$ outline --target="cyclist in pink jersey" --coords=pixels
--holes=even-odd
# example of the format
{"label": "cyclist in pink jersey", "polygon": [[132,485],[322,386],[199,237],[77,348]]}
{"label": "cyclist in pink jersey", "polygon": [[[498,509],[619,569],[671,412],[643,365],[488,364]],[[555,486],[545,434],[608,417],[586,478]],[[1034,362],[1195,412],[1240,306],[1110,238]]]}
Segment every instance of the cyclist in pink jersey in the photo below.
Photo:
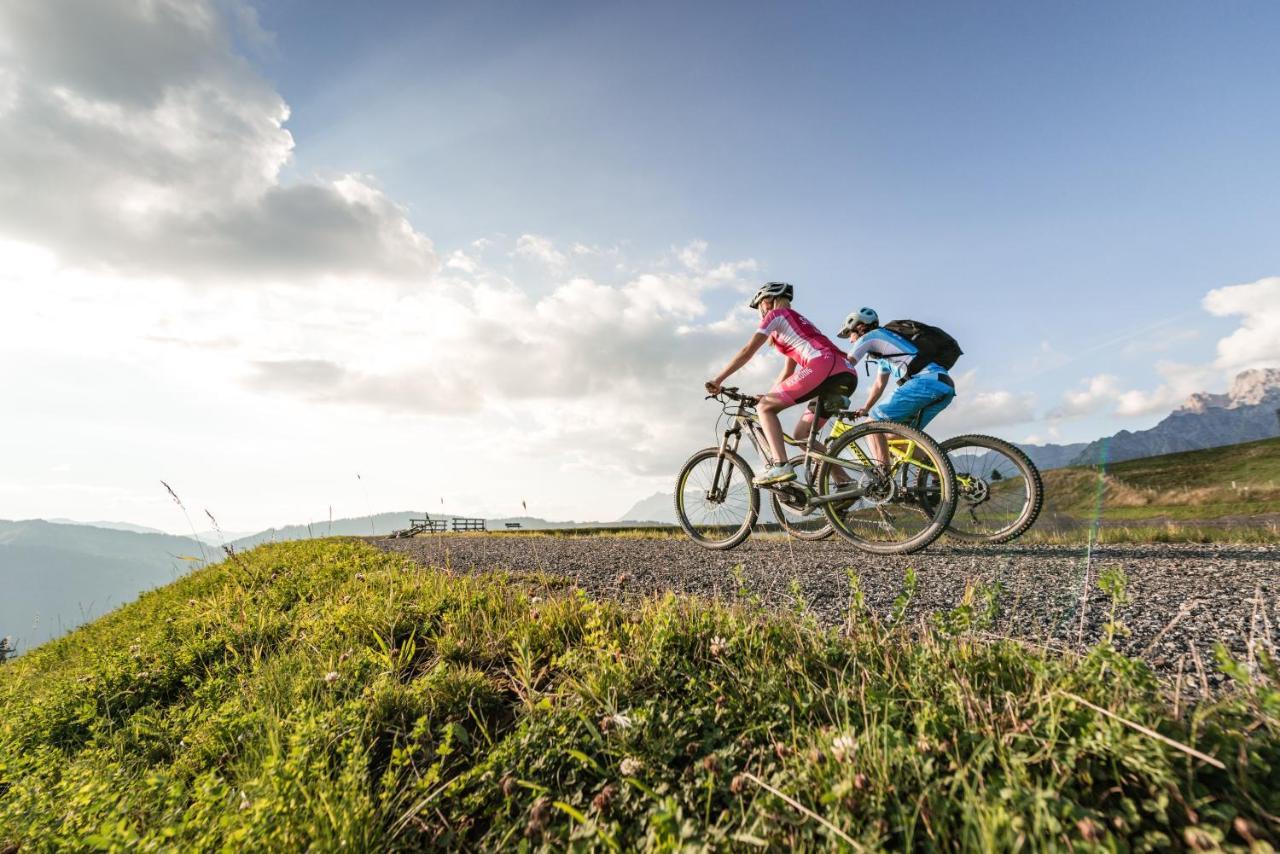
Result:
{"label": "cyclist in pink jersey", "polygon": [[[770,469],[755,479],[756,485],[770,485],[792,480],[797,476],[788,461],[778,412],[829,391],[849,395],[856,387],[856,374],[840,349],[790,305],[795,290],[790,283],[769,282],[759,289],[749,304],[761,312],[761,325],[748,342],[720,373],[705,384],[708,393],[717,394],[727,378],[749,362],[765,341],[769,341],[786,359],[783,369],[770,392],[760,398],[758,411],[772,457]],[[806,411],[797,425],[794,436],[801,441],[822,424],[815,424],[812,411]]]}

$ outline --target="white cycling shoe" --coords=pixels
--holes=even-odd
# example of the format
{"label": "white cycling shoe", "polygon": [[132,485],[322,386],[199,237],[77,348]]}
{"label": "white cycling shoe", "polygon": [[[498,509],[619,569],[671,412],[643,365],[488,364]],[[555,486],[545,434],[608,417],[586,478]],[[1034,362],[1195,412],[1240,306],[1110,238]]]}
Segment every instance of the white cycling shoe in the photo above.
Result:
{"label": "white cycling shoe", "polygon": [[796,474],[791,464],[783,464],[774,466],[762,474],[753,479],[753,485],[759,486],[773,485],[790,481],[796,479]]}

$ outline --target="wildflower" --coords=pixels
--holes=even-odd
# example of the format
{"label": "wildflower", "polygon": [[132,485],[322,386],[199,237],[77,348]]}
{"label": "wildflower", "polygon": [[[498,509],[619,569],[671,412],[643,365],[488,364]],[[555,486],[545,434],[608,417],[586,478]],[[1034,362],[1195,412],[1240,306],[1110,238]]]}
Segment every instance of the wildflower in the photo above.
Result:
{"label": "wildflower", "polygon": [[336,671],[327,672],[323,678],[326,684],[331,684],[339,678],[339,673]]}
{"label": "wildflower", "polygon": [[1101,825],[1089,817],[1085,817],[1076,822],[1077,829],[1080,834],[1082,839],[1088,842],[1099,842],[1105,837],[1105,830]]}
{"label": "wildflower", "polygon": [[251,806],[251,802],[247,796],[247,794],[242,790],[240,793],[241,798],[239,808],[242,811],[249,808]]}
{"label": "wildflower", "polygon": [[737,774],[732,779],[730,785],[730,789],[733,794],[740,794],[746,789],[747,779],[743,774]]}
{"label": "wildflower", "polygon": [[356,573],[354,577],[356,581],[364,581],[366,576],[362,573]]}
{"label": "wildflower", "polygon": [[710,773],[714,774],[719,770],[720,764],[718,758],[713,754],[709,754],[702,760],[702,765],[703,769]]}
{"label": "wildflower", "polygon": [[717,635],[712,638],[710,648],[711,654],[716,657],[722,656],[725,652],[727,648],[727,641],[722,637]]}
{"label": "wildflower", "polygon": [[853,736],[847,735],[842,735],[833,740],[832,744],[831,753],[836,760],[843,762],[852,759],[857,747],[856,741]]}
{"label": "wildflower", "polygon": [[784,760],[789,754],[793,752],[789,746],[780,741],[775,741],[773,744],[773,751],[779,760]]}
{"label": "wildflower", "polygon": [[510,775],[502,777],[501,788],[505,797],[510,798],[515,793],[517,786],[515,778]]}
{"label": "wildflower", "polygon": [[544,796],[538,798],[531,807],[529,820],[525,830],[526,838],[541,834],[546,825],[550,812],[551,800]]}
{"label": "wildflower", "polygon": [[1212,835],[1198,827],[1190,826],[1184,829],[1183,836],[1188,848],[1195,851],[1208,850],[1218,850],[1218,845]]}
{"label": "wildflower", "polygon": [[1251,843],[1255,841],[1255,832],[1256,828],[1245,818],[1238,816],[1233,820],[1233,827],[1237,834],[1238,834],[1247,841]]}
{"label": "wildflower", "polygon": [[619,768],[623,776],[634,776],[640,772],[643,768],[644,764],[642,760],[632,757],[626,757],[621,762]]}
{"label": "wildflower", "polygon": [[927,754],[932,750],[932,746],[926,737],[922,737],[917,740],[916,747],[917,751],[922,754]]}
{"label": "wildflower", "polygon": [[868,781],[868,779],[866,775],[862,773],[856,773],[852,782],[855,789],[858,790],[862,790],[866,788]]}
{"label": "wildflower", "polygon": [[611,801],[616,794],[617,788],[612,784],[608,784],[592,799],[592,808],[597,812],[603,813],[608,807]]}

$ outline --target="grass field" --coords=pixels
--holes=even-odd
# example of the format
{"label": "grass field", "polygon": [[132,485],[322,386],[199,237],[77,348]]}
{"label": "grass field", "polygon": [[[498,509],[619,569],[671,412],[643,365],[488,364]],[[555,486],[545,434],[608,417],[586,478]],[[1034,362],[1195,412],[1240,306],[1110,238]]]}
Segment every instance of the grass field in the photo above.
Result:
{"label": "grass field", "polygon": [[[746,598],[732,608],[675,596],[633,604],[593,601],[550,578],[429,570],[356,541],[322,540],[266,546],[182,580],[0,668],[0,848],[298,850],[523,847],[680,850],[692,847],[1015,848],[1202,849],[1275,843],[1280,826],[1280,674],[1263,652],[1257,674],[1224,659],[1237,687],[1196,707],[1181,703],[1144,668],[1104,643],[1082,655],[1064,655],[985,635],[999,591],[972,589],[958,608],[918,627],[901,624],[915,582],[908,576],[893,615],[883,623],[865,614],[854,584],[849,621],[839,630],[820,629],[800,601],[791,613],[768,614]],[[1101,582],[1118,602],[1125,596],[1123,577],[1104,572]]]}
{"label": "grass field", "polygon": [[1280,514],[1280,438],[1224,447],[1127,461],[1109,465],[1102,473],[1096,468],[1073,468],[1043,472],[1047,499],[1044,515],[1085,521],[1092,518],[1100,505],[1103,520],[1130,521],[1144,519],[1208,521],[1218,519]]}

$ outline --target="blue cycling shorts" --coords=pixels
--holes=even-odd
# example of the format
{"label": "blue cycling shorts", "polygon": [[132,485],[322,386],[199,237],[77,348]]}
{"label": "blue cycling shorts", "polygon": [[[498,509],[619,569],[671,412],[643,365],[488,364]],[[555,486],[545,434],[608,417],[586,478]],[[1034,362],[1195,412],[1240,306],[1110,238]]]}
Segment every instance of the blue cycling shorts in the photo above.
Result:
{"label": "blue cycling shorts", "polygon": [[[955,395],[955,389],[946,375],[932,374],[921,374],[912,378],[897,388],[889,400],[872,408],[869,414],[873,419],[893,421],[917,427],[922,429],[951,402]],[[938,377],[947,377],[945,382]]]}

